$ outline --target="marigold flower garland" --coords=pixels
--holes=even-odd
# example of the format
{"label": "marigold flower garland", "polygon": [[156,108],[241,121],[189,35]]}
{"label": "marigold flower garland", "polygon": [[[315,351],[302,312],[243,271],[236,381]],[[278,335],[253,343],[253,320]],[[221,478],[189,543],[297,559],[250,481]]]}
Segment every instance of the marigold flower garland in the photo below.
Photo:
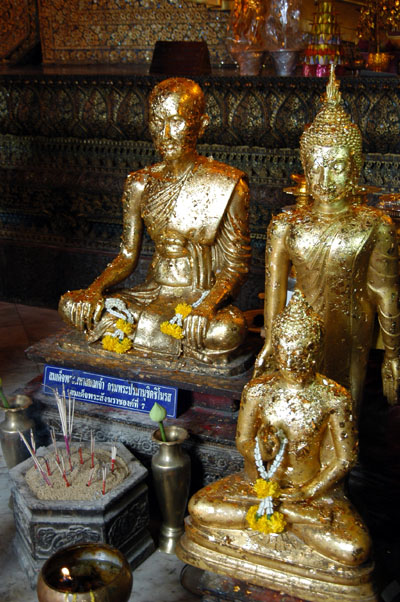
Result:
{"label": "marigold flower garland", "polygon": [[286,526],[286,522],[283,514],[273,509],[273,499],[279,498],[281,491],[278,483],[270,480],[274,475],[282,460],[285,448],[287,444],[287,439],[282,431],[278,430],[277,435],[280,440],[280,448],[268,472],[265,468],[262,459],[258,440],[257,436],[254,451],[254,456],[256,465],[261,478],[257,479],[254,486],[254,491],[261,500],[259,506],[255,505],[250,507],[246,516],[247,521],[252,529],[266,534],[282,532]]}
{"label": "marigold flower garland", "polygon": [[134,332],[133,323],[133,317],[123,301],[118,298],[108,298],[105,302],[105,307],[108,313],[118,318],[115,325],[117,329],[112,333],[107,333],[102,339],[102,345],[105,350],[112,351],[120,354],[125,353],[131,349],[133,344],[130,335]]}
{"label": "marigold flower garland", "polygon": [[162,322],[160,326],[161,332],[170,336],[176,339],[181,339],[184,337],[183,330],[183,321],[192,311],[192,309],[198,307],[208,294],[209,291],[204,291],[199,299],[191,305],[184,302],[182,303],[178,303],[175,309],[175,315],[171,320]]}

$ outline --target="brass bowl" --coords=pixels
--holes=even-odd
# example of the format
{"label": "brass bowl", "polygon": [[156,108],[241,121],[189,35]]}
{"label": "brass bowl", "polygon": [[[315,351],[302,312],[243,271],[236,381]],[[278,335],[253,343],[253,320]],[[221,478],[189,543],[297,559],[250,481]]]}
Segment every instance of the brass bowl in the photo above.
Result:
{"label": "brass bowl", "polygon": [[[58,551],[46,561],[42,568],[38,578],[37,591],[39,602],[64,602],[71,599],[75,602],[127,602],[130,596],[132,587],[132,574],[128,563],[123,554],[116,549],[106,544],[92,544],[77,544]],[[107,576],[106,584],[89,588],[84,592],[66,594],[68,586],[61,584],[62,567],[70,568],[71,576],[74,576],[74,568],[84,563],[89,563],[94,566],[102,567],[102,575]]]}

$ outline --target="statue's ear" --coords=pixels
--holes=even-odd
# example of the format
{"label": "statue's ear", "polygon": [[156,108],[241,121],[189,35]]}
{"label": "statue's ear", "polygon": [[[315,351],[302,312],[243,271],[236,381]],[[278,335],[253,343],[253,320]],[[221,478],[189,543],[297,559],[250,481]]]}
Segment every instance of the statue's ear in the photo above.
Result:
{"label": "statue's ear", "polygon": [[208,125],[210,120],[208,115],[207,114],[203,114],[205,115],[202,115],[201,120],[199,132],[198,136],[199,138],[203,135],[205,130]]}
{"label": "statue's ear", "polygon": [[351,185],[354,189],[358,184],[360,174],[361,170],[359,165],[356,160],[355,153],[351,152],[350,154],[351,166],[351,171],[350,175]]}

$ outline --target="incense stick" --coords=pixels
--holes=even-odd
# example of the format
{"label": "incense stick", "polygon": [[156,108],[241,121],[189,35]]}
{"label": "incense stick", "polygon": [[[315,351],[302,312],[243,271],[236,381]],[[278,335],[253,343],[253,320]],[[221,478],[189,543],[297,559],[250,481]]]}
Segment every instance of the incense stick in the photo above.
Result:
{"label": "incense stick", "polygon": [[117,448],[114,444],[111,449],[111,472],[114,473],[115,464],[117,452]]}
{"label": "incense stick", "polygon": [[89,475],[88,481],[87,484],[88,488],[91,485],[94,474],[96,469],[95,468],[91,468]]}
{"label": "incense stick", "polygon": [[106,481],[107,471],[107,467],[105,464],[102,468],[102,476],[103,480],[102,487],[102,494],[105,495],[106,489]]}
{"label": "incense stick", "polygon": [[72,432],[74,417],[75,402],[75,398],[68,396],[68,413],[67,415],[66,399],[65,390],[63,386],[63,391],[61,397],[57,391],[55,391],[55,395],[60,418],[61,426],[63,434],[66,447],[67,454],[69,458],[71,469],[72,470],[71,460],[70,443],[72,439]]}
{"label": "incense stick", "polygon": [[39,461],[37,458],[35,453],[31,447],[23,434],[24,433],[18,432],[19,435],[21,439],[24,443],[30,454],[34,462],[35,466],[39,471],[42,477],[48,486],[52,487],[52,484],[48,478]]}
{"label": "incense stick", "polygon": [[54,448],[55,456],[56,460],[56,464],[59,465],[60,461],[57,445],[55,431],[54,427],[51,427],[51,437]]}
{"label": "incense stick", "polygon": [[93,433],[93,430],[91,430],[91,439],[90,443],[91,459],[91,468],[94,468],[94,457],[95,441]]}

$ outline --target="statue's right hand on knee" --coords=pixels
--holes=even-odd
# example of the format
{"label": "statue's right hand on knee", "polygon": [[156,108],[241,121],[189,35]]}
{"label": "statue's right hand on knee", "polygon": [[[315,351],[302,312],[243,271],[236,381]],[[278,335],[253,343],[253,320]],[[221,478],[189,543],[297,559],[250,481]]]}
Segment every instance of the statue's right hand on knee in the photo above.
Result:
{"label": "statue's right hand on knee", "polygon": [[61,297],[58,310],[65,321],[79,330],[84,331],[92,330],[100,318],[104,307],[104,298],[102,294],[99,290],[89,289],[81,289],[73,291],[69,291]]}

